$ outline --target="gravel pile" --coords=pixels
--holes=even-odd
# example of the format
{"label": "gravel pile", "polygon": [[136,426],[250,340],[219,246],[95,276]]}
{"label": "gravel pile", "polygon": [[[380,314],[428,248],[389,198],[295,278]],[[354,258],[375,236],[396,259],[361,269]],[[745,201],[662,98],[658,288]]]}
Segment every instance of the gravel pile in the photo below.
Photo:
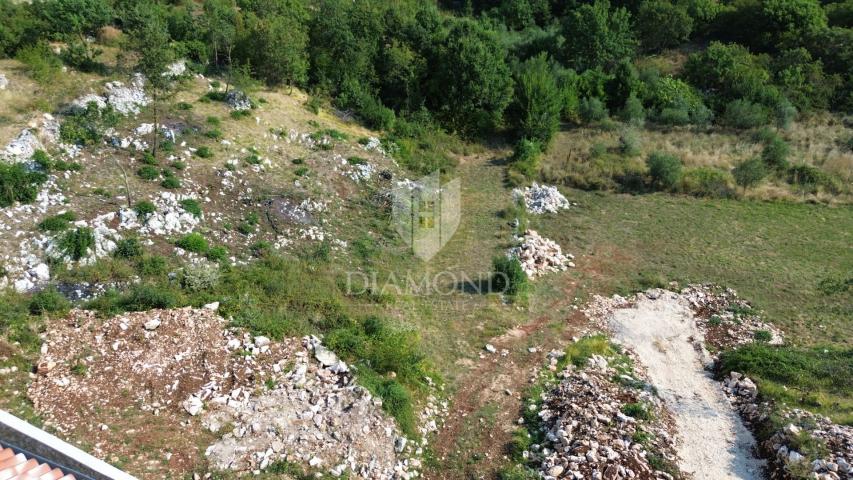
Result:
{"label": "gravel pile", "polygon": [[516,199],[523,200],[528,212],[535,214],[553,213],[557,213],[561,210],[569,209],[571,205],[569,201],[561,194],[555,186],[541,185],[535,182],[530,187],[513,189],[513,194]]}
{"label": "gravel pile", "polygon": [[[544,445],[533,445],[526,455],[540,465],[540,474],[546,479],[672,479],[669,474],[655,469],[648,460],[650,449],[675,464],[675,453],[672,436],[666,422],[668,415],[659,405],[659,400],[645,388],[629,388],[623,384],[642,385],[646,383],[635,374],[629,376],[610,366],[606,358],[594,355],[585,368],[578,370],[571,367],[561,373],[563,379],[551,390],[543,395],[543,403],[537,412],[535,404],[528,406],[541,420],[545,441]],[[622,412],[628,404],[646,406],[654,411],[654,420],[640,421]],[[557,359],[552,355],[552,366]],[[622,383],[613,382],[617,377]]]}
{"label": "gravel pile", "polygon": [[573,262],[574,256],[570,254],[563,254],[560,246],[555,242],[539,235],[536,231],[528,230],[523,237],[518,238],[519,245],[509,250],[508,256],[519,259],[522,268],[529,278],[533,279],[544,274],[562,271],[575,266]]}

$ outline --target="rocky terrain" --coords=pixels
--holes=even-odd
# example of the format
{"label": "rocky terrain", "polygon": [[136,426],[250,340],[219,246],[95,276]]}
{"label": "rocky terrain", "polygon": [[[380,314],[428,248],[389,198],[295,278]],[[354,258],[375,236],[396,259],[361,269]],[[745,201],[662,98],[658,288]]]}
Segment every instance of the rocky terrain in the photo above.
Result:
{"label": "rocky terrain", "polygon": [[[157,310],[116,316],[105,321],[86,311],[75,310],[49,330],[45,338],[35,378],[27,393],[48,427],[65,434],[85,435],[92,443],[93,453],[108,458],[137,451],[140,445],[115,442],[115,436],[127,432],[128,422],[145,423],[147,417],[179,426],[185,437],[212,443],[203,450],[212,470],[258,471],[283,460],[339,475],[346,471],[366,479],[416,478],[421,466],[419,458],[426,439],[407,439],[382,409],[382,401],[354,383],[351,368],[323,346],[318,338],[278,341],[229,329],[212,304],[202,309]],[[144,430],[141,442],[157,450],[171,463],[167,478],[178,472],[202,469],[186,450],[194,447],[182,441],[161,447]],[[432,410],[422,418],[425,434],[434,427],[441,408],[431,399]]]}
{"label": "rocky terrain", "polygon": [[593,355],[585,366],[578,368],[571,366],[559,373],[557,385],[542,395],[540,404],[531,404],[528,408],[538,417],[546,444],[533,446],[525,455],[539,466],[539,470],[545,479],[673,479],[673,474],[662,471],[663,465],[673,465],[676,458],[672,425],[669,415],[642,376],[634,372],[627,373],[624,368],[614,368],[604,356]]}

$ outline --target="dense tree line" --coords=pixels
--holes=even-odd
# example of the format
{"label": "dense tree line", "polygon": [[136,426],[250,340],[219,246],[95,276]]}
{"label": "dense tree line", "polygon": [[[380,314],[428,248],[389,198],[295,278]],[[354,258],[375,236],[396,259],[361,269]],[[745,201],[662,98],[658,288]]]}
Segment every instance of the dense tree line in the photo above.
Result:
{"label": "dense tree line", "polygon": [[[243,71],[268,84],[298,86],[331,99],[340,108],[355,111],[368,126],[407,135],[433,124],[471,137],[504,131],[510,136],[545,148],[561,122],[599,121],[612,115],[631,123],[653,122],[668,125],[720,123],[737,129],[790,120],[796,113],[820,109],[853,110],[853,2],[808,0],[593,0],[448,0],[439,2],[364,0],[170,0],[35,0],[30,4],[0,0],[0,56],[15,56],[46,41],[64,41],[67,45],[62,60],[78,68],[93,68],[97,56],[90,38],[106,35],[105,30],[122,31],[120,46],[145,50],[162,41],[164,58],[188,58],[197,70],[226,76]],[[673,77],[636,60],[644,55],[682,46],[690,53],[682,73]]]}

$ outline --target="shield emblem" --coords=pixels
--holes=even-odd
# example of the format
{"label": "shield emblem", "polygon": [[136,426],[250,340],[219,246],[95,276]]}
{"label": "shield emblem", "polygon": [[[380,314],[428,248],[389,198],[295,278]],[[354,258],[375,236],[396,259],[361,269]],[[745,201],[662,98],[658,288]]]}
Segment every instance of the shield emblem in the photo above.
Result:
{"label": "shield emblem", "polygon": [[412,249],[413,253],[424,261],[430,260],[451,238],[459,225],[460,217],[460,179],[454,179],[442,185],[438,170],[432,174],[415,181],[408,180],[397,183],[392,192],[392,219],[395,229]]}

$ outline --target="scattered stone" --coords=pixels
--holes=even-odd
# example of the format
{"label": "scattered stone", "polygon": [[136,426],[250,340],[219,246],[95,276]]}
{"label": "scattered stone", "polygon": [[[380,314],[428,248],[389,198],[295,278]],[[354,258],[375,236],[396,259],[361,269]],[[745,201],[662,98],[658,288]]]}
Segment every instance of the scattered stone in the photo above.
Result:
{"label": "scattered stone", "polygon": [[226,95],[225,100],[226,104],[230,106],[234,110],[241,111],[248,110],[252,108],[252,104],[247,94],[239,90],[230,90]]}
{"label": "scattered stone", "polygon": [[0,74],[0,90],[5,90],[9,84],[9,82],[5,74],[1,73]]}

